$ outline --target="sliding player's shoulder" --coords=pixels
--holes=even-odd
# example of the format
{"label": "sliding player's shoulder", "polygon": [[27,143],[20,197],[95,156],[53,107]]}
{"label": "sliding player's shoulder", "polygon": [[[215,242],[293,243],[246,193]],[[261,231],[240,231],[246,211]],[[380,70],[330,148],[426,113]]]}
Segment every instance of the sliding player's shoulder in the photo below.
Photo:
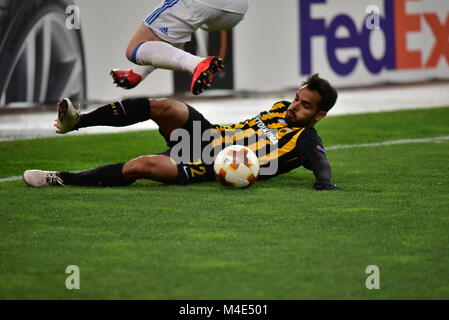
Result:
{"label": "sliding player's shoulder", "polygon": [[285,109],[289,107],[291,103],[287,101],[279,101],[275,103],[274,103],[271,109],[273,111],[277,111],[285,108]]}
{"label": "sliding player's shoulder", "polygon": [[316,129],[312,127],[310,128],[306,128],[302,134],[304,141],[305,139],[305,144],[310,147],[323,153],[327,153],[326,152],[321,139]]}

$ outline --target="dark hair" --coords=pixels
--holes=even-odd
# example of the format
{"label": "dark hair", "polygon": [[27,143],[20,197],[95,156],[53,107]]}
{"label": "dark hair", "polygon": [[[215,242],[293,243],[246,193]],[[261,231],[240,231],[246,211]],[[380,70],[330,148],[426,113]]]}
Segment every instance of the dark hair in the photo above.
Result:
{"label": "dark hair", "polygon": [[302,87],[304,86],[313,91],[318,92],[321,97],[321,101],[318,103],[318,107],[319,111],[324,111],[328,112],[335,104],[337,99],[338,94],[334,87],[332,87],[328,81],[322,78],[320,78],[318,73],[309,76],[307,80],[302,83]]}

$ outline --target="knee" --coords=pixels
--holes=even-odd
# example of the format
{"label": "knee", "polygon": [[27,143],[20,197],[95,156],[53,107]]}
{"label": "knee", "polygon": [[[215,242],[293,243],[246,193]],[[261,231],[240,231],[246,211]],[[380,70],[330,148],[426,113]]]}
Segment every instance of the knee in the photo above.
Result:
{"label": "knee", "polygon": [[156,165],[155,159],[151,156],[141,156],[129,161],[123,166],[122,173],[126,179],[134,179],[145,178],[151,175]]}
{"label": "knee", "polygon": [[127,47],[125,51],[125,55],[128,60],[134,63],[135,63],[133,60],[133,55],[136,48],[140,46],[144,41],[140,42],[132,41],[131,40]]}
{"label": "knee", "polygon": [[134,63],[134,62],[132,58],[132,56],[136,47],[137,46],[133,44],[129,44],[125,51],[125,55],[128,60]]}
{"label": "knee", "polygon": [[137,62],[133,61],[133,55],[135,52],[136,48],[140,47],[143,43],[148,42],[146,41],[139,41],[131,40],[128,45],[125,51],[125,55],[128,60],[134,63],[136,63]]}
{"label": "knee", "polygon": [[151,115],[152,119],[156,120],[157,119],[161,119],[169,117],[172,117],[175,110],[172,100],[164,98],[165,99],[151,100]]}

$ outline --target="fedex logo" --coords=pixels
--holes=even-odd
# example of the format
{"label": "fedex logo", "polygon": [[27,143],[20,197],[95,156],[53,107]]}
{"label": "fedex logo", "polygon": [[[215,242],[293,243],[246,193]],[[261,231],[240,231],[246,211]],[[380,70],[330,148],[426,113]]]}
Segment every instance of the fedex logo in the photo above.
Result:
{"label": "fedex logo", "polygon": [[[326,4],[326,0],[299,0],[300,16],[300,57],[301,75],[312,74],[312,60],[313,52],[311,43],[314,37],[325,37],[327,60],[335,73],[342,76],[350,74],[355,68],[358,63],[363,63],[371,74],[378,74],[382,69],[393,70],[435,68],[442,58],[449,66],[449,13],[442,22],[436,13],[432,12],[418,13],[407,13],[406,8],[407,2],[418,2],[422,0],[384,0],[384,16],[379,16],[380,30],[371,30],[365,27],[365,23],[358,27],[348,14],[338,14],[329,21],[311,16],[312,7],[316,4]],[[409,33],[422,31],[423,23],[427,24],[433,35],[435,42],[428,58],[423,62],[421,50],[409,50],[407,37]],[[374,56],[370,47],[370,32],[383,32],[385,43],[385,50],[383,56],[379,57]],[[348,60],[340,61],[337,55],[337,50],[342,48],[359,48],[361,53],[352,55]],[[337,36],[337,29],[344,27],[349,35],[343,38]]]}

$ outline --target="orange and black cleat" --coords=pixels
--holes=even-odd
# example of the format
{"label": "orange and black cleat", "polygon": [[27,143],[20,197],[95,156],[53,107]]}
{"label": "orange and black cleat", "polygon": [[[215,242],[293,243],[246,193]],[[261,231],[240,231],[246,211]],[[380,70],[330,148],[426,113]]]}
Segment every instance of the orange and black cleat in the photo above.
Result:
{"label": "orange and black cleat", "polygon": [[209,87],[210,87],[216,73],[224,69],[224,63],[219,57],[215,56],[209,56],[209,57],[200,62],[195,69],[190,88],[190,91],[195,95],[199,95]]}
{"label": "orange and black cleat", "polygon": [[137,86],[142,80],[142,76],[138,74],[133,72],[132,69],[123,70],[119,69],[113,69],[110,73],[113,79],[113,82],[118,86],[116,87],[121,87],[125,89],[131,89]]}

